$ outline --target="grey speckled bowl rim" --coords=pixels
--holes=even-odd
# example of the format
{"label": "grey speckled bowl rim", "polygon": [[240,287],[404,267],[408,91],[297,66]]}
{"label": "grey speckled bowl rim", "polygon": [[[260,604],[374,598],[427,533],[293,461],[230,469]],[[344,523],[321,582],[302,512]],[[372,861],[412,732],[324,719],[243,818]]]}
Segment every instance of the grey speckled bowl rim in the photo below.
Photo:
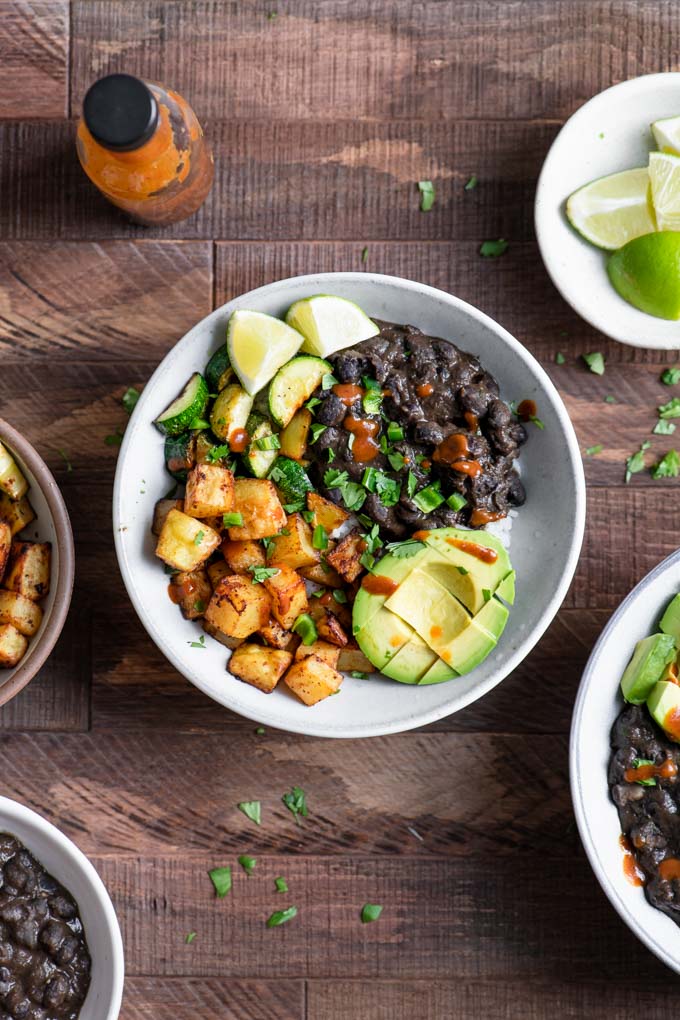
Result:
{"label": "grey speckled bowl rim", "polygon": [[7,703],[27,686],[49,657],[63,628],[70,606],[74,582],[75,566],[74,544],[70,520],[63,498],[52,473],[34,448],[21,434],[0,417],[0,440],[25,463],[34,477],[47,502],[54,525],[59,555],[59,567],[53,604],[44,629],[30,655],[18,667],[9,679],[3,683],[0,671],[0,706]]}

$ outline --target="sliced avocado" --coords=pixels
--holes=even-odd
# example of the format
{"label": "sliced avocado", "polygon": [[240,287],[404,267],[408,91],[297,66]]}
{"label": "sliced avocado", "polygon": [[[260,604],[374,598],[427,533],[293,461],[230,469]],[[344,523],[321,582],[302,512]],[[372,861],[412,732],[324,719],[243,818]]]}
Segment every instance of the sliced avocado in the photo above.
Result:
{"label": "sliced avocado", "polygon": [[[427,546],[473,576],[476,590],[480,592],[486,590],[494,593],[504,578],[511,572],[512,568],[507,551],[500,540],[490,533],[451,528],[431,530],[423,539]],[[496,554],[496,559],[491,563],[487,563],[477,555],[460,548],[460,542],[488,548]],[[468,606],[473,613],[478,610]]]}
{"label": "sliced avocado", "polygon": [[414,635],[413,629],[406,623],[393,613],[386,609],[380,607],[365,625],[355,632],[355,638],[362,651],[378,670],[383,671],[385,666],[396,654]]}
{"label": "sliced avocado", "polygon": [[672,682],[660,681],[655,684],[650,693],[647,700],[647,707],[652,717],[663,730],[670,739],[676,742],[680,742],[680,686]]}
{"label": "sliced avocado", "polygon": [[419,681],[419,685],[429,685],[444,682],[454,678],[459,675],[456,671],[449,666],[439,657],[434,665],[423,675]]}
{"label": "sliced avocado", "polygon": [[460,674],[467,673],[478,665],[494,648],[504,628],[510,612],[493,596],[477,616],[472,619],[469,626],[452,641],[447,643],[432,642],[432,646],[442,659]]}
{"label": "sliced avocado", "polygon": [[666,665],[660,678],[660,681],[668,681],[676,683],[678,682],[678,663],[676,659]]}
{"label": "sliced avocado", "polygon": [[408,642],[404,645],[400,649],[382,670],[385,675],[402,683],[413,684],[419,683],[421,678],[438,661],[438,657],[418,635],[414,634]]}
{"label": "sliced avocado", "polygon": [[[357,593],[353,608],[353,630],[355,634],[382,608],[388,598],[387,594],[372,594],[362,586]],[[399,584],[411,571],[417,565],[419,553],[415,556],[399,558],[388,554],[382,558],[376,566],[374,572],[380,576],[385,576]]]}
{"label": "sliced avocado", "polygon": [[515,603],[515,585],[516,573],[513,569],[502,581],[496,590],[495,595],[511,606]]}
{"label": "sliced avocado", "polygon": [[667,607],[661,619],[659,626],[660,630],[665,634],[671,635],[675,639],[676,643],[680,645],[680,594],[676,594]]}
{"label": "sliced avocado", "polygon": [[665,634],[654,634],[637,643],[632,657],[621,679],[621,688],[624,699],[633,704],[641,704],[646,701],[653,687],[660,679],[666,665],[674,660],[676,653],[675,642],[672,636]]}
{"label": "sliced avocado", "polygon": [[385,602],[385,608],[395,613],[412,626],[422,639],[436,651],[437,647],[436,642],[448,644],[469,625],[471,618],[459,601],[444,587],[423,570],[416,567]]}

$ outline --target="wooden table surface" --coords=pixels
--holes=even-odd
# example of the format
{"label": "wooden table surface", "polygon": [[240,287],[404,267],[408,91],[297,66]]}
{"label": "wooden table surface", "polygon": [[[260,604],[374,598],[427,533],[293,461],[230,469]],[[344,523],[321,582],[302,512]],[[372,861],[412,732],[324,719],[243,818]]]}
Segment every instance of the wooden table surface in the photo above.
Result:
{"label": "wooden table surface", "polygon": [[[623,461],[652,430],[655,405],[668,395],[658,376],[674,356],[616,345],[589,328],[562,302],[543,269],[533,234],[532,203],[538,169],[563,120],[593,93],[636,74],[676,68],[680,7],[672,0],[436,0],[0,0],[0,413],[37,445],[63,489],[76,535],[77,577],[72,610],[61,642],[38,678],[0,713],[0,791],[46,814],[91,856],[111,892],[122,926],[128,966],[123,1020],[406,1020],[667,1017],[676,1004],[678,981],[630,934],[602,894],[580,847],[570,803],[567,755],[570,714],[582,667],[602,625],[629,589],[677,545],[677,484],[640,475],[623,485]],[[301,272],[371,270],[416,279],[459,295],[498,319],[540,359],[562,392],[583,449],[602,442],[605,451],[585,459],[590,512],[580,566],[559,617],[524,664],[484,700],[422,731],[359,742],[327,742],[271,731],[257,737],[254,725],[216,706],[176,674],[143,631],[124,591],[114,555],[110,507],[117,448],[104,440],[127,423],[119,398],[129,385],[141,387],[178,338],[213,307],[253,287]],[[192,101],[214,145],[217,169],[214,193],[196,217],[173,228],[147,230],[130,225],[95,192],[76,164],[73,130],[84,92],[93,78],[117,69],[142,74],[177,88]],[[276,875],[285,875],[300,915],[283,928],[267,930],[263,920],[282,903],[272,889]],[[298,827],[279,799],[295,783],[306,789],[311,817]],[[235,866],[234,890],[216,901],[205,870],[227,862]],[[234,806],[243,799],[262,799],[264,823],[257,829]],[[417,180],[432,178],[438,195],[431,213],[420,212]],[[503,258],[480,259],[479,242],[502,237],[511,243]],[[607,356],[604,378],[588,372],[579,355],[597,349]],[[380,922],[361,926],[357,914],[366,900],[385,905]],[[256,873],[247,880],[235,863],[242,852],[258,857]],[[673,441],[649,436],[658,455]]]}

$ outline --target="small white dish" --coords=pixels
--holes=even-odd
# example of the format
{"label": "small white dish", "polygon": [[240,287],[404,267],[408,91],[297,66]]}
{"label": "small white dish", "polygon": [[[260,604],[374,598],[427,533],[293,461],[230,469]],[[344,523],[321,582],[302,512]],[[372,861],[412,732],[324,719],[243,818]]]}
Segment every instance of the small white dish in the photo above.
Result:
{"label": "small white dish", "polygon": [[649,153],[655,148],[650,126],[655,120],[680,114],[680,72],[667,72],[639,77],[614,86],[593,97],[572,115],[556,137],[544,162],[538,181],[535,202],[535,229],[543,261],[553,282],[564,298],[582,318],[609,337],[632,346],[659,349],[680,348],[680,322],[660,319],[639,311],[619,296],[610,282],[606,271],[607,253],[591,245],[570,226],[565,213],[566,199],[578,188],[598,178],[623,170],[647,165]]}
{"label": "small white dish", "polygon": [[643,579],[623,601],[604,629],[591,654],[582,677],[573,713],[570,742],[570,773],[573,804],[581,839],[594,872],[611,903],[636,936],[669,967],[680,974],[680,928],[667,916],[648,902],[642,888],[631,885],[624,875],[622,850],[619,844],[621,831],[617,810],[609,794],[607,771],[611,752],[610,731],[624,704],[619,689],[620,678],[631,657],[636,642],[654,632],[661,614],[668,602],[680,589],[680,550],[666,559]]}
{"label": "small white dish", "polygon": [[77,903],[92,961],[91,984],[84,1004],[79,1015],[79,1020],[117,1020],[120,1011],[124,984],[124,957],[122,939],[116,915],[107,891],[95,868],[79,848],[58,829],[37,813],[8,798],[0,797],[0,832],[7,832],[19,839],[52,876],[65,887]]}
{"label": "small white dish", "polygon": [[[582,541],[585,507],[585,487],[581,456],[569,416],[552,382],[533,356],[503,328],[481,312],[452,295],[412,281],[364,273],[337,273],[298,277],[273,283],[233,300],[202,320],[170,351],[147,384],[128,425],[119,456],[114,489],[113,518],[117,554],[124,582],[140,619],[159,648],[185,677],[218,703],[259,723],[315,736],[365,737],[407,730],[440,719],[468,705],[493,688],[524,659],[556,614],[574,573]],[[281,685],[269,696],[234,678],[226,668],[228,652],[217,642],[206,637],[204,648],[190,647],[203,633],[199,624],[185,621],[167,594],[168,578],[154,553],[155,541],[150,530],[155,502],[169,490],[171,480],[164,467],[162,437],[151,423],[224,340],[228,317],[238,306],[281,316],[295,300],[318,293],[331,293],[354,300],[371,316],[399,323],[413,323],[429,335],[443,337],[478,355],[486,369],[498,380],[505,399],[534,399],[546,430],[533,429],[519,459],[528,500],[514,518],[510,554],[518,576],[518,598],[498,646],[476,670],[453,681],[427,687],[402,685],[386,678],[346,679],[339,695],[308,709]]]}

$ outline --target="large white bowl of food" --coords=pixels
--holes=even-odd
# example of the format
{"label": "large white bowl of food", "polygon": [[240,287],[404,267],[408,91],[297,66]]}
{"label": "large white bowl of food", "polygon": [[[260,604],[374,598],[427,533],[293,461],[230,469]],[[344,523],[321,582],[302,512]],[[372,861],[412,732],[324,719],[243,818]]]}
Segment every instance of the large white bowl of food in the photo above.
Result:
{"label": "large white bowl of food", "polygon": [[320,736],[355,737],[407,730],[455,712],[490,690],[520,663],[555,616],[573,575],[582,541],[585,507],[584,480],[578,445],[564,405],[546,373],[524,347],[491,318],[451,295],[411,281],[371,274],[334,273],[278,281],[231,301],[201,321],[167,355],[148,383],[134,411],[119,455],[113,511],[116,546],[123,579],[140,618],[154,641],[181,673],[216,702],[261,723]]}

